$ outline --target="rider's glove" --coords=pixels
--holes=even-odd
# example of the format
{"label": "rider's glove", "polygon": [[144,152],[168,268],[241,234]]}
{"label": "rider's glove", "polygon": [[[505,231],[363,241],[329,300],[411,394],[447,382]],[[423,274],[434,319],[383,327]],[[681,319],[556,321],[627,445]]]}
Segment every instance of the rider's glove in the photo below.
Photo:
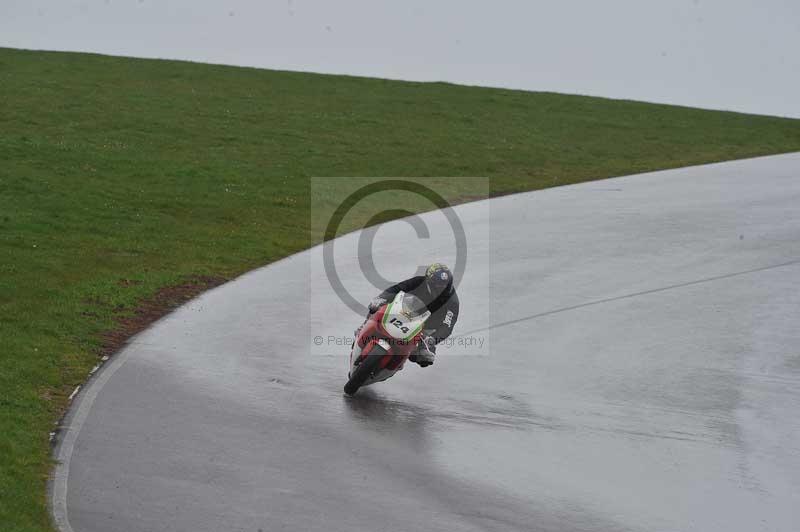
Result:
{"label": "rider's glove", "polygon": [[436,343],[435,338],[428,336],[422,337],[422,339],[415,357],[412,361],[417,363],[422,367],[426,367],[433,364],[434,362],[436,347]]}
{"label": "rider's glove", "polygon": [[385,298],[377,297],[370,301],[368,305],[369,314],[373,314],[384,305],[387,301]]}

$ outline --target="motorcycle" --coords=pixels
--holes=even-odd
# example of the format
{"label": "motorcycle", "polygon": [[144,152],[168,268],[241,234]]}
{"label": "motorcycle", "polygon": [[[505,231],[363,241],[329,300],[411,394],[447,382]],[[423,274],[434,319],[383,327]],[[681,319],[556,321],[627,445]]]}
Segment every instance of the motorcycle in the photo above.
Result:
{"label": "motorcycle", "polygon": [[391,302],[386,303],[366,319],[365,323],[357,330],[350,357],[350,369],[348,382],[344,385],[344,392],[348,395],[353,395],[362,387],[386,380],[402,369],[409,356],[417,350],[422,340],[423,326],[431,314],[422,300],[412,294],[400,291]]}

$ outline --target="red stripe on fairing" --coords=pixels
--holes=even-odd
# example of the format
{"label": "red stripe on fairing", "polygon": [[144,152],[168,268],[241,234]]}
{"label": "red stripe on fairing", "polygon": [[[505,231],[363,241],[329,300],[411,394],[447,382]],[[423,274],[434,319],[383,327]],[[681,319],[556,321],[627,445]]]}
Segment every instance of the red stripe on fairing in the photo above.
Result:
{"label": "red stripe on fairing", "polygon": [[367,356],[368,356],[375,346],[377,342],[370,342],[362,349],[361,353],[360,358],[363,359]]}

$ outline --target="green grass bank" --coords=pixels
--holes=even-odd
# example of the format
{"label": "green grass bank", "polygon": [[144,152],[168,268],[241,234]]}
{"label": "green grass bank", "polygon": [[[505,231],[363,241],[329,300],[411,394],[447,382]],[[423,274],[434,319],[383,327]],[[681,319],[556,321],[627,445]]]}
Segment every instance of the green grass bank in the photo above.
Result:
{"label": "green grass bank", "polygon": [[[164,296],[163,287],[186,286],[186,279],[228,278],[311,245],[309,178],[315,176],[489,176],[494,195],[659,169],[800,150],[800,121],[578,96],[271,71],[176,62],[0,49],[0,529],[4,532],[41,532],[51,530],[44,487],[51,463],[48,437],[74,386],[84,381],[109,341],[108,333],[135,316],[143,301],[168,300],[150,310],[161,312],[177,299]],[[471,192],[452,182],[452,198],[469,197]]]}

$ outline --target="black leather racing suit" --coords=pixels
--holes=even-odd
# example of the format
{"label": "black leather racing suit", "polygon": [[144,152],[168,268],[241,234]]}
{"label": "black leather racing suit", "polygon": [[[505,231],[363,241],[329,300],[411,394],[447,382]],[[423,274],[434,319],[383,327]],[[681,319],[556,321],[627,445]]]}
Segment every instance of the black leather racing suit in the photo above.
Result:
{"label": "black leather racing suit", "polygon": [[459,312],[459,300],[454,288],[450,286],[435,298],[429,294],[424,284],[425,276],[415,276],[391,286],[382,292],[379,297],[389,301],[393,300],[397,293],[401,291],[413,294],[424,302],[431,314],[425,325],[425,330],[429,336],[433,337],[437,344],[449,337],[457,321]]}

